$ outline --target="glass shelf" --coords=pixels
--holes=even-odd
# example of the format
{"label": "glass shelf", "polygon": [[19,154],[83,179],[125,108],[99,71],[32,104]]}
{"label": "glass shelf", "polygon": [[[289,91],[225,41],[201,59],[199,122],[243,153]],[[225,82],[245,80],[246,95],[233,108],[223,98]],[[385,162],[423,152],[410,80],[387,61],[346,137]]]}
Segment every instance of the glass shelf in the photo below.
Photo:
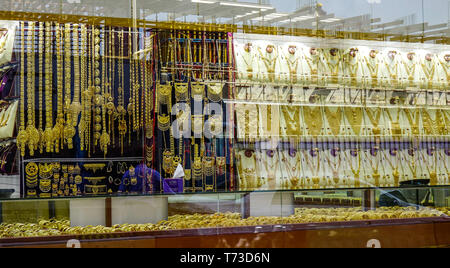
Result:
{"label": "glass shelf", "polygon": [[63,197],[45,198],[31,197],[33,198],[9,198],[11,199],[0,198],[0,201],[51,201],[66,200],[89,199],[119,198],[136,197],[163,197],[186,196],[196,196],[194,195],[205,196],[238,195],[243,196],[256,193],[279,194],[293,194],[305,192],[324,192],[322,193],[353,191],[379,191],[386,192],[394,190],[406,190],[435,189],[442,190],[449,189],[450,185],[431,186],[425,185],[423,186],[414,186],[392,187],[371,187],[349,188],[336,188],[314,189],[310,189],[278,190],[256,190],[252,191],[248,190],[242,191],[216,192],[195,192],[173,193],[162,193],[140,194],[117,194],[107,195],[85,196],[75,196],[71,197],[67,196]]}

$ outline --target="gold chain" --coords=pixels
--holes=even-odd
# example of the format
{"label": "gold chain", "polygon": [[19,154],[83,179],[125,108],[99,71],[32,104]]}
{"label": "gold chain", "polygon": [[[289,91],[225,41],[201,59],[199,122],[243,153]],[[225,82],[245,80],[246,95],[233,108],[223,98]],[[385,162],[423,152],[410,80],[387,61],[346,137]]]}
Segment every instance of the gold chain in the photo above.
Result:
{"label": "gold chain", "polygon": [[20,113],[19,132],[17,138],[17,145],[22,157],[26,156],[25,155],[28,138],[27,132],[25,128],[25,23],[20,21],[21,33],[21,41],[20,64]]}
{"label": "gold chain", "polygon": [[27,128],[28,140],[28,145],[30,152],[30,156],[34,156],[34,152],[37,148],[40,140],[40,135],[39,131],[35,128],[35,39],[34,34],[35,26],[34,22],[29,22],[28,37],[28,53],[27,57],[28,73],[27,77],[28,81],[28,86],[27,88],[28,92],[27,96],[28,98],[28,124]]}
{"label": "gold chain", "polygon": [[330,108],[331,107],[324,107],[325,113],[326,116],[330,127],[334,136],[339,136],[340,132],[341,132],[342,116],[342,110],[339,106],[337,110],[337,111],[333,113]]}

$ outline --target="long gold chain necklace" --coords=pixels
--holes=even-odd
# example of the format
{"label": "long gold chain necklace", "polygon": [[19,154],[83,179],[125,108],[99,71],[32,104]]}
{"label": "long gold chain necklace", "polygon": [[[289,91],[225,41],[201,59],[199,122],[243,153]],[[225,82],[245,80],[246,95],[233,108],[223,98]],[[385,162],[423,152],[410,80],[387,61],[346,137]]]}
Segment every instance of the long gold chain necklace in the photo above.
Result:
{"label": "long gold chain necklace", "polygon": [[27,86],[28,94],[28,124],[27,128],[28,140],[28,145],[30,152],[30,156],[34,156],[34,152],[38,147],[40,139],[40,135],[39,131],[35,128],[35,73],[35,39],[34,34],[35,26],[34,22],[30,22],[28,26],[28,44],[29,44],[27,57],[28,73],[27,77],[28,81],[28,88]]}
{"label": "long gold chain necklace", "polygon": [[381,130],[379,126],[382,113],[383,112],[381,108],[375,108],[375,112],[372,108],[368,108],[368,106],[365,110],[368,117],[371,122],[373,127],[372,130],[372,134],[376,136],[380,135],[381,134]]}
{"label": "long gold chain necklace", "polygon": [[[413,177],[410,179],[414,179],[414,180],[418,178],[417,173],[418,173],[417,169],[417,165],[415,159],[415,152],[413,155],[409,155],[408,151],[407,153],[403,152],[405,161],[407,162],[407,165],[410,170]],[[412,150],[411,148],[410,150]],[[406,157],[405,155],[406,153]]]}
{"label": "long gold chain necklace", "polygon": [[[108,146],[109,146],[111,142],[111,138],[107,130],[106,122],[107,106],[109,106],[105,103],[110,100],[106,99],[108,98],[108,94],[106,93],[107,89],[107,85],[103,82],[103,95],[101,98],[101,104],[102,112],[101,110],[102,118],[102,133],[100,137],[100,147],[103,152],[105,157],[106,157],[108,150]],[[103,55],[102,63],[103,77],[103,81],[106,81],[106,55]],[[104,53],[106,49],[106,27],[104,27],[103,30],[103,39],[102,46]]]}
{"label": "long gold chain necklace", "polygon": [[330,107],[324,107],[325,113],[326,118],[327,116],[327,120],[334,136],[339,136],[341,132],[342,116],[342,110],[339,106],[335,112],[332,112]]}
{"label": "long gold chain necklace", "polygon": [[81,93],[81,118],[78,127],[78,132],[80,139],[80,150],[83,151],[88,147],[86,143],[87,131],[87,127],[88,121],[86,117],[87,112],[86,111],[87,94],[86,81],[86,55],[87,33],[86,26],[83,24],[80,25],[81,37],[80,57],[81,65],[80,81]]}
{"label": "long gold chain necklace", "polygon": [[17,138],[17,145],[22,157],[26,156],[25,155],[28,138],[27,132],[25,126],[25,23],[21,21],[20,25],[21,33],[21,40],[20,63],[20,113],[19,130]]}
{"label": "long gold chain necklace", "polygon": [[322,129],[323,125],[323,117],[320,106],[316,107],[310,107],[307,106],[303,107],[305,121],[309,128],[309,135],[314,136],[320,136],[321,134]]}
{"label": "long gold chain necklace", "polygon": [[436,186],[438,184],[437,171],[438,170],[437,165],[438,161],[437,160],[437,154],[434,150],[432,153],[433,153],[431,161],[430,161],[426,155],[425,150],[423,150],[420,152],[422,157],[423,163],[425,163],[426,168],[429,174],[430,181],[430,185],[432,186]]}
{"label": "long gold chain necklace", "polygon": [[38,92],[39,126],[38,130],[40,134],[39,150],[41,154],[44,152],[44,140],[43,119],[43,114],[44,108],[43,110],[44,87],[44,81],[43,77],[44,71],[44,30],[45,30],[43,21],[39,23],[38,52],[39,59],[38,66]]}
{"label": "long gold chain necklace", "polygon": [[[306,156],[306,158],[309,168],[312,173],[312,179],[314,186],[315,190],[319,188],[320,179],[319,174],[321,167],[320,162],[321,164],[321,161],[319,153],[317,148],[315,149],[313,149],[313,153],[317,153],[317,155],[313,156],[309,154],[307,153],[309,152],[304,152]],[[317,157],[317,163],[315,166],[313,159],[311,158],[316,157]]]}
{"label": "long gold chain necklace", "polygon": [[74,88],[74,96],[72,104],[71,102],[70,110],[72,114],[72,122],[74,127],[78,126],[78,121],[79,115],[81,111],[80,94],[80,84],[81,80],[80,73],[80,66],[79,43],[79,28],[78,24],[73,24],[73,35],[72,39],[74,43],[73,50],[73,58]]}
{"label": "long gold chain necklace", "polygon": [[124,32],[122,28],[119,34],[119,59],[118,63],[119,73],[119,87],[118,92],[119,96],[118,97],[119,101],[117,109],[120,118],[118,124],[119,136],[120,140],[121,154],[123,154],[124,141],[127,131],[127,127],[126,116],[127,112],[125,108],[124,87],[124,58]]}
{"label": "long gold chain necklace", "polygon": [[[392,155],[390,151],[389,154],[387,150],[385,152],[385,158],[387,161],[392,170],[392,175],[394,179],[394,186],[398,186],[399,184],[400,177],[398,159],[398,152],[395,152],[395,155]],[[395,164],[390,158],[390,156],[395,157]]]}
{"label": "long gold chain necklace", "polygon": [[71,111],[72,97],[71,99],[72,93],[71,86],[72,78],[72,68],[71,64],[72,56],[72,52],[71,39],[72,41],[71,32],[71,25],[67,23],[65,26],[65,71],[65,89],[64,104],[64,108],[66,115],[66,124],[64,127],[64,139],[69,149],[73,149],[73,138],[76,131],[73,125],[73,121],[75,120]]}
{"label": "long gold chain necklace", "polygon": [[[342,163],[342,160],[340,151],[335,152],[338,153],[338,156],[331,155],[334,159],[332,159],[329,155],[325,154],[325,155],[327,162],[332,172],[333,179],[335,184],[339,184],[340,180],[340,171]],[[337,162],[335,159],[335,158],[337,158]]]}
{"label": "long gold chain necklace", "polygon": [[[361,185],[360,186],[361,180],[360,182],[361,172],[361,154],[358,150],[354,149],[351,150],[350,149],[347,155],[347,159],[350,165],[351,170],[354,176],[355,188],[359,188]],[[352,157],[352,153],[356,153],[357,155],[354,157],[358,157],[357,170],[356,167],[354,165]]]}
{"label": "long gold chain necklace", "polygon": [[46,37],[45,42],[45,95],[46,115],[46,125],[43,137],[47,153],[54,152],[53,122],[53,108],[52,85],[52,53],[51,47],[52,38],[51,40],[52,23],[47,21],[46,25],[46,29],[45,33]]}
{"label": "long gold chain necklace", "polygon": [[94,26],[92,27],[93,35],[92,39],[93,43],[93,56],[94,64],[93,68],[94,74],[94,85],[95,89],[94,96],[94,149],[98,144],[101,137],[102,125],[102,105],[104,102],[103,98],[102,93],[100,74],[100,29]]}
{"label": "long gold chain necklace", "polygon": [[64,120],[63,103],[63,99],[64,79],[63,75],[64,69],[63,70],[62,49],[61,45],[62,43],[62,27],[60,24],[56,24],[55,30],[56,32],[56,39],[57,75],[57,104],[56,102],[57,110],[57,114],[56,123],[53,129],[53,137],[55,145],[55,152],[58,153],[63,146],[63,140],[64,136],[63,134],[65,119]]}
{"label": "long gold chain necklace", "polygon": [[245,66],[246,64],[246,69],[247,75],[249,79],[252,79],[253,73],[253,68],[254,58],[251,52],[248,52],[244,50],[244,52],[241,57],[244,62]]}
{"label": "long gold chain necklace", "polygon": [[381,162],[379,158],[378,152],[376,152],[376,155],[372,155],[371,153],[367,152],[366,153],[366,158],[369,162],[372,172],[372,178],[374,179],[375,183],[375,185],[373,186],[379,187],[380,185],[380,180],[381,176],[380,174],[379,167]]}
{"label": "long gold chain necklace", "polygon": [[354,108],[352,107],[344,107],[344,112],[350,124],[353,131],[354,135],[359,136],[361,132],[361,130],[363,123],[363,115],[362,108],[358,107]]}

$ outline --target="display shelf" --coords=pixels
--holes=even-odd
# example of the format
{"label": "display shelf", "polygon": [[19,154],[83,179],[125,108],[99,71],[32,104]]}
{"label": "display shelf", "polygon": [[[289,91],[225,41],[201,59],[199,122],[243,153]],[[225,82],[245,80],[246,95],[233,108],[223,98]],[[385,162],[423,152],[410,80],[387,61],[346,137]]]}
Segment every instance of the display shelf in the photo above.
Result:
{"label": "display shelf", "polygon": [[173,193],[158,193],[136,194],[128,194],[124,193],[120,194],[98,195],[92,196],[69,196],[49,198],[40,198],[36,197],[24,198],[0,199],[0,201],[31,201],[35,200],[46,201],[71,200],[84,199],[95,199],[116,198],[139,197],[156,197],[160,196],[165,197],[174,197],[199,196],[214,196],[218,197],[222,195],[228,197],[231,195],[239,196],[241,197],[252,193],[285,194],[293,194],[305,192],[324,192],[326,193],[340,191],[370,191],[368,190],[376,191],[376,190],[385,192],[399,189],[403,190],[426,189],[446,189],[450,188],[450,185],[444,185],[432,186],[425,185],[421,186],[413,186],[391,187],[371,187],[349,188],[323,188],[317,189],[311,188],[307,188],[287,190],[243,190],[224,192],[195,192]]}

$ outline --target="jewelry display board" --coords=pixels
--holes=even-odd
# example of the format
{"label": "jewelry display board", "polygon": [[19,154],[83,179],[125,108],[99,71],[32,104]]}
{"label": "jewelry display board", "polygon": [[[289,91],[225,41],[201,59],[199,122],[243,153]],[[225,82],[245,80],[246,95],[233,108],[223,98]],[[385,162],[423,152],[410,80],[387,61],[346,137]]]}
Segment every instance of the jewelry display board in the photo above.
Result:
{"label": "jewelry display board", "polygon": [[[229,102],[234,105],[237,125],[236,158],[240,189],[266,189],[277,190],[399,187],[403,182],[425,180],[432,185],[449,185],[449,175],[444,163],[448,162],[449,130],[448,119],[450,98],[446,67],[450,60],[450,47],[443,45],[426,45],[385,42],[345,40],[333,40],[304,37],[291,37],[245,34],[235,34],[234,45],[236,61],[235,94]],[[267,187],[266,176],[276,182]],[[264,166],[275,173],[271,176],[267,176]],[[270,155],[274,163],[261,156]],[[273,96],[270,100],[265,100],[264,95]]]}

